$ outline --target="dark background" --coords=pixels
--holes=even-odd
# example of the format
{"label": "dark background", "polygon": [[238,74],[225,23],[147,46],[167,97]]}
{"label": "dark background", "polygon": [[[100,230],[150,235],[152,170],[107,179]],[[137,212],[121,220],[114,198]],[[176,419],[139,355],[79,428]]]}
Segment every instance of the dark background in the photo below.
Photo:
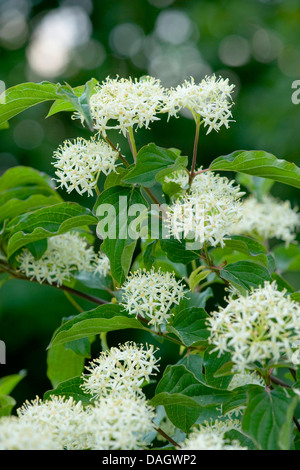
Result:
{"label": "dark background", "polygon": [[[205,0],[77,0],[52,1],[32,0],[0,0],[0,79],[6,88],[28,81],[39,82],[43,80],[80,85],[93,77],[101,81],[108,76],[140,76],[149,74],[161,79],[164,86],[175,86],[191,76],[198,80],[211,73],[227,77],[236,85],[233,112],[235,121],[230,128],[200,138],[198,165],[207,165],[214,157],[240,149],[261,149],[272,153],[278,157],[300,164],[300,106],[292,103],[292,82],[300,78],[300,4],[298,0]],[[62,317],[74,314],[74,309],[61,293],[52,288],[20,281],[7,281],[0,290],[0,338],[5,341],[7,348],[7,365],[1,365],[0,377],[26,369],[28,374],[13,394],[19,404],[26,398],[32,398],[52,387],[46,376],[46,348],[53,332],[59,325]],[[27,165],[54,175],[51,159],[53,151],[67,138],[89,135],[77,121],[72,121],[67,113],[45,119],[50,104],[42,104],[12,119],[9,130],[0,132],[0,174],[13,165]],[[152,140],[161,146],[181,148],[183,154],[191,155],[194,135],[194,124],[189,118],[182,118],[153,123],[151,131],[140,131],[137,135],[138,148]],[[299,193],[294,188],[276,183],[271,192],[282,199],[290,199],[294,206],[298,203]],[[135,338],[131,332],[123,332],[108,337],[111,343]],[[171,347],[164,358],[166,363],[175,361],[178,350]],[[129,147],[116,132],[110,138],[119,143],[125,153]],[[92,206],[91,198],[80,198],[82,204]],[[76,200],[76,196],[64,194],[64,198]],[[80,302],[88,310],[93,305]]]}

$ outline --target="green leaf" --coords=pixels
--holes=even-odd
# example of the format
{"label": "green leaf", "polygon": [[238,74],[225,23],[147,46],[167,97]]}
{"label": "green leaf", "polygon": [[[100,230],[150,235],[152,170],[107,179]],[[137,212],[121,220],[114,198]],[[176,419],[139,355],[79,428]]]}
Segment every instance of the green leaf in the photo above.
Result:
{"label": "green leaf", "polygon": [[76,354],[75,352],[70,349],[65,349],[64,345],[59,345],[52,347],[48,350],[47,359],[47,375],[53,387],[56,387],[60,383],[72,378],[79,376],[83,372],[85,361],[84,357]]}
{"label": "green leaf", "polygon": [[261,244],[255,240],[249,237],[245,236],[241,236],[237,235],[238,236],[233,236],[229,239],[225,240],[225,247],[230,248],[233,250],[237,251],[252,257],[254,262],[256,261],[265,266],[268,267],[269,264],[267,256],[267,251],[264,245]]}
{"label": "green leaf", "polygon": [[[22,166],[17,166],[7,170],[0,178],[0,193],[2,193],[13,188],[20,190],[20,186],[24,189],[31,189],[30,187],[26,187],[32,185],[41,188],[45,189],[50,192],[49,195],[55,193],[51,178],[47,174],[38,171],[30,167]],[[24,199],[30,195],[31,193],[25,195]],[[22,196],[18,198],[23,199]]]}
{"label": "green leaf", "polygon": [[300,271],[300,245],[291,244],[288,248],[283,244],[275,247],[273,251],[276,262],[276,267],[280,272],[295,271]]}
{"label": "green leaf", "polygon": [[23,214],[27,212],[36,210],[40,208],[53,205],[59,203],[61,199],[58,195],[50,196],[34,195],[24,200],[15,199],[11,199],[4,204],[1,208],[0,219],[0,223],[7,219],[11,219],[19,215]]}
{"label": "green leaf", "polygon": [[63,97],[64,101],[69,102],[85,121],[92,132],[93,130],[93,123],[90,111],[89,101],[94,91],[95,85],[98,83],[96,79],[93,78],[85,84],[83,93],[78,97],[78,88],[76,92],[69,84],[58,86],[56,93],[60,96]]}
{"label": "green leaf", "polygon": [[[57,99],[56,90],[58,85],[46,81],[39,83],[23,83],[10,88],[5,91],[5,103],[0,105],[0,125],[5,123],[14,116],[31,107],[45,101]],[[1,95],[0,97],[0,104],[1,102]]]}
{"label": "green leaf", "polygon": [[191,307],[193,308],[185,308],[182,310],[177,312],[175,316],[172,319],[171,323],[167,325],[167,330],[171,333],[175,334],[187,347],[196,346],[203,346],[207,344],[207,339],[209,335],[209,332],[206,326],[206,322],[208,315],[203,308]]}
{"label": "green leaf", "polygon": [[161,247],[166,253],[169,259],[174,262],[187,264],[196,259],[201,255],[201,250],[192,250],[188,249],[189,245],[185,240],[180,241],[174,238],[170,238],[168,239],[164,239],[160,240]]}
{"label": "green leaf", "polygon": [[174,182],[170,182],[166,183],[163,183],[162,185],[162,189],[165,194],[170,198],[176,194],[181,193],[182,191],[182,187],[178,184]]}
{"label": "green leaf", "polygon": [[[46,117],[47,118],[52,116],[60,112],[65,112],[63,111],[72,112],[77,110],[71,102],[64,99],[57,99],[52,105]],[[72,90],[76,97],[80,97],[84,91],[85,86],[83,84],[82,86],[74,87]]]}
{"label": "green leaf", "polygon": [[247,448],[249,450],[256,450],[256,448],[252,440],[250,439],[241,432],[235,429],[232,429],[224,434],[225,440],[229,439],[231,443],[233,441],[238,441],[242,446]]}
{"label": "green leaf", "polygon": [[297,302],[300,302],[300,292],[295,292],[291,294],[290,297],[293,300]]}
{"label": "green leaf", "polygon": [[156,390],[156,394],[150,403],[154,406],[162,405],[164,406],[168,417],[174,425],[185,432],[188,432],[205,408],[212,407],[223,403],[229,397],[229,392],[221,390],[215,389],[200,382],[193,373],[188,370],[184,365],[176,365],[167,367],[162,378],[158,384]]}
{"label": "green leaf", "polygon": [[180,311],[185,308],[190,308],[194,307],[205,308],[206,306],[207,300],[213,297],[214,295],[212,289],[209,287],[207,288],[201,292],[188,292],[185,297],[181,300],[179,305],[174,309],[175,314]]}
{"label": "green leaf", "polygon": [[204,374],[204,370],[203,357],[199,354],[186,354],[186,356],[185,356],[177,362],[177,365],[184,365],[188,371],[192,372],[197,380],[198,380],[202,383],[206,384],[205,376]]}
{"label": "green leaf", "polygon": [[30,243],[56,235],[60,235],[78,227],[91,224],[96,224],[97,220],[92,214],[90,210],[81,206],[78,203],[66,202],[53,205],[49,207],[42,208],[30,213],[15,218],[7,225],[6,229],[8,233],[7,256],[10,257],[19,249]]}
{"label": "green leaf", "polygon": [[[7,122],[2,122],[0,125],[0,130],[5,130],[9,129],[9,123]],[[1,101],[1,96],[0,99]]]}
{"label": "green leaf", "polygon": [[245,410],[242,425],[243,432],[253,439],[258,448],[262,450],[289,450],[291,446],[292,432],[293,414],[298,402],[298,397],[294,396],[290,396],[282,390],[277,389],[273,390],[262,390],[262,387],[253,386],[248,392],[248,404]]}
{"label": "green leaf", "polygon": [[9,416],[11,413],[13,408],[16,404],[16,403],[15,399],[10,396],[4,395],[0,395],[0,418],[5,416]]}
{"label": "green leaf", "polygon": [[285,289],[287,292],[292,293],[294,292],[294,288],[281,276],[277,273],[272,273],[272,280],[275,280],[278,288],[281,291]]}
{"label": "green leaf", "polygon": [[25,370],[21,370],[18,374],[14,374],[0,378],[0,395],[9,395],[23,378],[27,375]]}
{"label": "green leaf", "polygon": [[245,407],[247,403],[247,391],[253,386],[251,385],[248,385],[244,386],[238,387],[231,391],[231,395],[228,400],[224,403],[222,405],[222,412],[225,416],[225,414],[230,412],[241,407]]}
{"label": "green leaf", "polygon": [[152,267],[158,270],[159,269],[163,272],[167,272],[174,273],[176,277],[183,278],[187,276],[187,269],[185,265],[181,263],[176,263],[172,261],[167,257],[165,252],[161,248],[158,239],[156,239],[151,242],[143,242],[141,247],[142,251],[135,259],[131,269],[133,271],[144,268],[148,270]]}
{"label": "green leaf", "polygon": [[71,320],[66,322],[56,330],[53,336],[49,347],[66,343],[72,341],[110,331],[128,329],[144,329],[143,325],[137,320],[131,316],[128,316],[121,305],[113,304],[104,304],[88,312],[81,313]]}
{"label": "green leaf", "polygon": [[62,202],[62,198],[50,187],[43,187],[35,185],[29,185],[27,186],[21,186],[16,188],[12,188],[0,193],[0,204],[1,206],[15,199],[20,201],[24,201],[30,197],[35,196],[53,197],[53,196],[57,198],[57,202]]}
{"label": "green leaf", "polygon": [[81,339],[65,343],[63,347],[67,350],[70,350],[78,355],[83,357],[86,358],[90,358],[91,356],[91,343],[95,340],[96,336],[93,336],[89,338],[81,338]]}
{"label": "green leaf", "polygon": [[233,373],[232,371],[232,368],[234,364],[232,361],[229,361],[224,364],[214,373],[214,377],[217,378],[226,376],[230,375],[231,377]]}
{"label": "green leaf", "polygon": [[48,242],[47,238],[46,238],[30,243],[26,246],[28,250],[29,250],[36,260],[42,259],[41,258],[46,251],[48,247]]}
{"label": "green leaf", "polygon": [[265,281],[272,281],[268,270],[264,267],[253,262],[249,261],[239,261],[235,263],[229,264],[220,271],[220,277],[226,281],[230,283],[236,288],[243,294],[251,290],[251,287],[256,288],[263,286]]}
{"label": "green leaf", "polygon": [[217,372],[230,362],[231,358],[231,353],[223,353],[219,358],[218,351],[212,352],[214,346],[210,346],[205,350],[204,357],[205,377],[206,381],[210,386],[215,387],[219,389],[227,389],[233,375],[225,375],[217,376]]}
{"label": "green leaf", "polygon": [[265,178],[271,179],[275,181],[290,185],[295,187],[300,188],[300,168],[294,164],[282,159],[278,159],[273,155],[264,151],[251,151],[239,150],[225,156],[220,156],[211,163],[209,170],[213,171],[217,170],[228,171],[235,171]]}
{"label": "green leaf", "polygon": [[117,166],[116,172],[112,172],[105,178],[104,187],[105,190],[115,186],[125,186],[125,185],[122,180],[128,173],[128,168],[118,167]]}
{"label": "green leaf", "polygon": [[[104,191],[99,197],[95,206],[95,212],[99,220],[97,227],[97,234],[99,238],[105,238],[100,248],[108,257],[110,261],[111,273],[116,282],[120,285],[124,282],[130,268],[132,257],[136,244],[139,233],[130,233],[131,224],[137,219],[137,214],[129,215],[131,209],[137,207],[141,209],[142,213],[142,218],[147,216],[147,210],[148,206],[145,200],[142,196],[138,188],[119,186],[114,186]],[[136,238],[131,238],[131,235]]]}
{"label": "green leaf", "polygon": [[83,405],[89,405],[92,397],[88,394],[84,393],[81,387],[83,383],[83,379],[80,375],[80,377],[75,377],[60,383],[57,387],[52,390],[47,391],[43,396],[44,400],[49,400],[51,396],[63,396],[67,399],[71,397],[77,402],[81,401]]}
{"label": "green leaf", "polygon": [[155,261],[155,250],[157,242],[157,240],[155,240],[149,243],[148,243],[143,253],[143,262],[146,269],[146,270],[150,270],[152,267]]}
{"label": "green leaf", "polygon": [[145,146],[138,152],[135,166],[123,179],[124,182],[132,184],[140,184],[145,187],[150,187],[154,185],[156,181],[162,182],[166,176],[174,171],[182,169],[186,167],[188,163],[188,157],[178,155],[173,151],[159,147],[152,143]]}
{"label": "green leaf", "polygon": [[194,270],[190,275],[188,280],[189,286],[192,292],[194,292],[195,288],[199,285],[202,280],[206,279],[211,272],[210,270],[205,269],[204,270],[205,266],[200,266]]}

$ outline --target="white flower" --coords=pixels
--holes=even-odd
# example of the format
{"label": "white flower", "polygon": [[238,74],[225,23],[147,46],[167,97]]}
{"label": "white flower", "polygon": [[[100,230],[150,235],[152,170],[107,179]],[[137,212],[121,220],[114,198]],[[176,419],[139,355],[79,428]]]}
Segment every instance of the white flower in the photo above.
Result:
{"label": "white flower", "polygon": [[256,372],[252,372],[244,370],[244,371],[239,372],[234,374],[232,378],[228,387],[228,390],[233,390],[236,388],[241,387],[245,385],[252,384],[261,386],[265,386],[265,383],[262,377],[259,376]]}
{"label": "white flower", "polygon": [[110,270],[110,262],[108,257],[103,253],[99,253],[95,261],[94,268],[94,273],[95,275],[98,274],[102,277],[106,277],[108,273]]}
{"label": "white flower", "polygon": [[116,393],[103,397],[93,405],[88,405],[85,409],[80,402],[76,403],[72,397],[68,398],[55,396],[51,396],[49,400],[43,401],[37,397],[33,402],[25,402],[23,406],[17,410],[18,417],[4,418],[0,420],[0,450],[118,450],[140,449],[145,447],[144,436],[153,430],[152,420],[155,416],[153,408],[148,405],[145,396],[136,396],[126,393]]}
{"label": "white flower", "polygon": [[282,201],[269,195],[265,195],[260,203],[254,196],[247,197],[242,203],[242,217],[239,222],[234,224],[230,230],[233,235],[245,234],[258,236],[265,240],[275,238],[283,240],[287,247],[296,237],[296,229],[300,227],[300,215],[296,208],[291,207],[290,201]]}
{"label": "white flower", "polygon": [[141,385],[145,382],[150,382],[150,375],[153,375],[158,370],[157,361],[154,354],[154,349],[153,345],[147,346],[145,350],[142,345],[139,346],[134,343],[128,342],[118,348],[112,347],[109,351],[101,352],[100,356],[89,364],[86,368],[90,374],[83,374],[83,378],[84,382],[82,387],[85,392],[92,394],[93,397],[100,397],[117,392],[124,392],[135,395],[143,395]]}
{"label": "white flower", "polygon": [[105,138],[108,129],[118,129],[126,136],[128,131],[135,126],[139,128],[143,127],[148,128],[150,123],[158,119],[157,115],[160,111],[165,97],[165,93],[159,81],[154,78],[149,76],[137,80],[118,78],[112,79],[108,77],[102,83],[97,85],[95,92],[91,97],[90,101],[91,113],[94,124],[94,128],[100,132]]}
{"label": "white flower", "polygon": [[37,430],[47,434],[56,441],[61,449],[65,448],[70,450],[79,448],[85,440],[86,431],[84,423],[85,419],[85,411],[80,401],[76,403],[72,397],[68,398],[57,396],[51,396],[49,400],[43,401],[38,397],[34,400],[25,402],[22,407],[17,410],[20,422],[29,424]]}
{"label": "white flower", "polygon": [[131,274],[127,279],[122,287],[123,290],[122,301],[125,308],[130,315],[140,316],[148,320],[150,324],[156,328],[168,321],[171,316],[170,310],[174,303],[178,305],[180,301],[184,296],[184,285],[177,281],[174,274],[169,272],[155,271],[153,267],[150,271],[143,270],[139,270]]}
{"label": "white flower", "polygon": [[192,113],[196,121],[200,117],[205,127],[208,127],[207,134],[213,129],[217,131],[224,125],[227,129],[232,117],[231,108],[233,103],[231,96],[234,86],[228,84],[228,79],[218,78],[214,75],[210,77],[206,76],[199,84],[195,84],[194,79],[186,80],[183,84],[169,90],[167,101],[164,111],[169,113],[169,116],[176,116],[179,111],[183,108],[188,108]]}
{"label": "white flower", "polygon": [[173,182],[174,183],[178,184],[181,188],[182,189],[187,189],[189,182],[189,175],[187,171],[185,170],[179,170],[170,174],[164,178],[164,182],[167,183]]}
{"label": "white flower", "polygon": [[81,271],[86,271],[95,272],[104,276],[107,274],[108,263],[104,255],[96,255],[92,246],[88,246],[86,239],[77,233],[68,232],[64,234],[48,238],[48,244],[47,249],[40,259],[35,259],[29,250],[25,248],[18,257],[19,266],[18,270],[30,279],[35,279],[41,283],[46,282],[49,284],[55,284],[62,285],[63,282],[69,280],[71,276]]}
{"label": "white flower", "polygon": [[180,450],[248,450],[248,447],[242,447],[238,441],[231,442],[225,438],[224,434],[233,429],[240,430],[240,420],[225,419],[225,421],[217,420],[213,423],[206,422],[202,425],[199,425],[197,429],[196,426],[193,431],[184,442]]}
{"label": "white flower", "polygon": [[81,195],[87,192],[89,196],[92,195],[98,180],[99,175],[102,171],[106,175],[113,171],[116,172],[116,160],[119,153],[112,149],[110,145],[101,140],[96,140],[92,139],[88,141],[82,138],[78,138],[74,141],[66,140],[54,153],[54,157],[57,161],[52,164],[57,168],[56,175],[56,180],[61,188],[65,188],[69,194],[74,189]]}
{"label": "white flower", "polygon": [[116,393],[102,398],[96,403],[94,407],[89,407],[85,420],[85,424],[87,431],[87,445],[90,450],[137,450],[145,448],[146,445],[144,439],[147,434],[153,430],[152,420],[154,419],[155,415],[153,408],[148,405],[144,396],[134,396],[122,393],[121,394]]}
{"label": "white flower", "polygon": [[236,299],[229,297],[228,305],[217,312],[213,312],[212,317],[208,319],[208,327],[210,331],[209,343],[216,345],[214,349],[218,351],[220,355],[227,350],[231,352],[235,370],[239,372],[249,368],[254,362],[265,368],[270,363],[276,363],[283,355],[288,362],[293,362],[294,350],[293,345],[300,335],[300,308],[299,304],[286,295],[286,291],[279,291],[275,282],[271,283],[266,282],[264,286],[252,291],[245,296],[241,296]]}
{"label": "white flower", "polygon": [[244,193],[241,192],[239,186],[233,186],[234,182],[208,171],[201,173],[194,178],[190,191],[174,202],[166,211],[166,220],[165,222],[170,234],[179,240],[186,239],[198,242],[202,245],[205,242],[212,246],[220,244],[224,247],[224,239],[229,235],[232,224],[238,221],[241,216],[240,203],[239,199]]}
{"label": "white flower", "polygon": [[57,450],[61,449],[60,443],[56,436],[51,434],[47,430],[36,425],[36,423],[29,421],[21,420],[14,416],[10,416],[8,417],[4,417],[0,419],[0,450]]}

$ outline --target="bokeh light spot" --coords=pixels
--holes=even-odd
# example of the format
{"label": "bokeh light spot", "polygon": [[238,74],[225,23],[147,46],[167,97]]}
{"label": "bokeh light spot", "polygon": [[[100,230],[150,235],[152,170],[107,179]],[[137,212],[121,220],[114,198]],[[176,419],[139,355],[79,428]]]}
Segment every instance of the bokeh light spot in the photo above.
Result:
{"label": "bokeh light spot", "polygon": [[109,40],[112,50],[119,55],[126,57],[130,57],[136,54],[141,47],[144,34],[143,30],[137,25],[133,23],[124,23],[114,27],[110,34]]}
{"label": "bokeh light spot", "polygon": [[236,67],[242,66],[246,64],[250,59],[250,45],[248,40],[241,36],[237,35],[231,35],[224,38],[221,42],[219,48],[219,56],[222,62],[226,65]]}
{"label": "bokeh light spot", "polygon": [[191,36],[193,31],[192,23],[188,16],[185,13],[178,10],[163,10],[159,15],[156,22],[155,31],[158,37],[162,40],[170,43],[176,45],[186,42]]}

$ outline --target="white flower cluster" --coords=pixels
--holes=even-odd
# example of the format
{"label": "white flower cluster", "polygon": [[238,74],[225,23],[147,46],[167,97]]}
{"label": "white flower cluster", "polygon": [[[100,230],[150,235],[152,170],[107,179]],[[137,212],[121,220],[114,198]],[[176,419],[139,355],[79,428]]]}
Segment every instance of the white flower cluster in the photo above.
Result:
{"label": "white flower cluster", "polygon": [[137,450],[145,447],[144,436],[153,430],[152,420],[155,416],[153,410],[147,403],[145,397],[133,397],[126,395],[116,394],[104,397],[93,405],[83,406],[81,402],[75,402],[73,398],[51,396],[46,402],[38,398],[31,402],[27,402],[17,410],[18,417],[13,416],[0,419],[0,450]]}
{"label": "white flower cluster", "polygon": [[149,324],[156,328],[168,321],[171,316],[170,310],[174,303],[178,305],[180,301],[184,296],[184,286],[181,282],[176,280],[174,273],[160,271],[155,271],[153,267],[150,271],[143,270],[139,270],[131,274],[124,283],[122,287],[123,292],[122,297],[122,302],[125,308],[130,315],[140,316],[148,320]]}
{"label": "white flower cluster", "polygon": [[17,260],[19,264],[18,270],[30,279],[35,279],[41,283],[46,282],[50,284],[62,285],[64,281],[70,280],[70,277],[78,272],[83,271],[95,272],[102,276],[106,276],[109,268],[109,260],[103,253],[96,255],[93,248],[87,244],[86,239],[77,233],[68,232],[64,234],[48,238],[48,244],[47,249],[40,259],[35,259],[31,252],[27,248],[23,249]]}
{"label": "white flower cluster", "polygon": [[186,239],[200,243],[201,245],[205,242],[212,246],[220,245],[224,247],[224,240],[230,233],[232,224],[237,223],[241,215],[241,207],[240,198],[244,193],[240,191],[240,186],[234,186],[234,181],[229,181],[226,177],[222,177],[209,171],[198,174],[194,179],[190,191],[179,198],[167,209],[165,222],[170,234],[179,240]]}
{"label": "white flower cluster", "polygon": [[105,254],[101,252],[96,257],[95,263],[93,265],[93,271],[94,275],[98,275],[105,278],[110,270],[110,263],[109,259],[106,254]]}
{"label": "white flower cluster", "polygon": [[51,435],[45,428],[38,428],[33,421],[21,420],[14,416],[0,418],[0,450],[56,450],[61,446],[55,436]]}
{"label": "white flower cluster", "polygon": [[171,182],[175,183],[180,186],[181,189],[186,189],[188,188],[189,180],[189,174],[187,171],[183,170],[179,170],[170,174],[164,178],[164,182],[167,183],[171,183]]}
{"label": "white flower cluster", "polygon": [[109,353],[104,353],[88,367],[89,375],[83,374],[84,384],[82,388],[84,392],[94,394],[95,402],[84,407],[81,402],[77,402],[71,397],[52,396],[44,401],[38,398],[30,402],[25,402],[23,406],[17,410],[18,417],[11,417],[0,420],[0,450],[52,450],[56,449],[77,450],[137,450],[145,448],[146,444],[144,438],[148,433],[153,431],[154,410],[148,403],[145,396],[140,388],[158,368],[153,346],[147,347],[145,350],[134,343],[128,343],[118,348],[112,348]]}
{"label": "white flower cluster", "polygon": [[107,130],[117,129],[126,136],[130,129],[143,127],[148,128],[150,123],[159,119],[156,114],[167,113],[171,116],[176,116],[182,108],[188,108],[193,114],[195,118],[199,117],[208,129],[207,134],[214,128],[217,132],[223,124],[228,129],[232,116],[231,110],[232,104],[232,94],[234,85],[229,85],[228,80],[214,75],[203,79],[198,85],[192,78],[176,88],[166,89],[162,87],[160,81],[150,76],[143,77],[138,80],[130,78],[126,79],[117,77],[113,79],[108,77],[102,83],[98,83],[90,100],[91,113],[94,126],[105,138]]}
{"label": "white flower cluster", "polygon": [[54,167],[57,168],[56,175],[56,180],[61,188],[65,188],[69,193],[75,189],[81,195],[85,193],[92,196],[100,174],[101,172],[107,175],[112,172],[116,172],[116,160],[119,153],[112,149],[110,145],[101,140],[87,140],[82,138],[78,138],[74,141],[66,140],[54,153],[55,162],[53,162]]}
{"label": "white flower cluster", "polygon": [[118,348],[113,347],[108,351],[103,351],[98,358],[91,362],[87,369],[90,374],[83,374],[84,382],[82,386],[83,390],[95,397],[105,396],[114,392],[138,395],[142,395],[141,385],[145,382],[149,382],[151,375],[158,371],[157,360],[154,354],[154,348],[152,345],[144,350],[143,346],[138,347],[135,343],[128,342]]}
{"label": "white flower cluster", "polygon": [[183,443],[180,450],[248,450],[248,448],[243,446],[237,441],[230,442],[229,440],[225,438],[225,433],[233,429],[240,430],[240,420],[225,419],[225,421],[217,420],[213,423],[206,422],[202,425],[200,425],[196,428],[193,431]]}
{"label": "white flower cluster", "polygon": [[265,195],[260,203],[254,196],[247,197],[242,203],[242,217],[239,222],[233,225],[231,231],[232,235],[246,234],[260,237],[264,240],[275,238],[285,241],[287,247],[296,237],[296,231],[300,226],[300,214],[297,209],[291,207],[290,201],[282,201],[269,195]]}
{"label": "white flower cluster", "polygon": [[212,317],[208,319],[208,327],[210,331],[209,342],[215,346],[214,351],[218,350],[220,355],[226,351],[231,351],[234,370],[242,372],[250,368],[254,362],[265,368],[269,362],[274,364],[284,356],[287,362],[292,362],[295,355],[295,345],[300,336],[300,308],[299,304],[286,295],[286,291],[279,291],[275,282],[271,283],[266,282],[264,286],[256,289],[245,296],[241,296],[236,299],[229,297],[228,305],[217,312],[213,312]]}
{"label": "white flower cluster", "polygon": [[153,425],[152,421],[155,416],[153,408],[148,405],[144,396],[134,396],[126,394],[114,394],[101,398],[94,406],[89,408],[85,423],[86,429],[88,430],[87,447],[96,450],[137,450],[145,448],[146,444],[144,439],[147,434],[153,430]]}
{"label": "white flower cluster", "polygon": [[227,129],[232,118],[232,114],[230,110],[233,105],[231,95],[233,91],[234,85],[229,85],[228,79],[218,78],[214,75],[210,77],[207,76],[197,85],[192,77],[189,81],[186,80],[183,84],[169,90],[164,111],[169,113],[169,116],[176,116],[181,109],[186,108],[192,112],[195,120],[201,118],[205,127],[208,127],[207,134],[214,130],[218,131],[223,124]]}
{"label": "white flower cluster", "polygon": [[260,377],[256,372],[252,372],[244,370],[242,371],[234,374],[232,378],[228,387],[228,390],[233,390],[236,388],[251,384],[254,385],[258,385],[264,387],[265,383],[262,377]]}
{"label": "white flower cluster", "polygon": [[57,447],[63,449],[65,448],[71,450],[77,447],[76,443],[81,441],[84,434],[84,430],[82,426],[85,416],[85,412],[81,402],[77,402],[71,397],[67,399],[60,396],[51,396],[49,400],[43,401],[38,397],[31,402],[27,401],[17,411],[21,425],[24,424],[30,425],[36,429],[46,433]]}
{"label": "white flower cluster", "polygon": [[159,119],[156,115],[160,112],[165,99],[165,92],[159,81],[152,77],[148,76],[137,80],[118,78],[114,79],[108,78],[104,81],[96,86],[95,92],[90,98],[91,113],[94,124],[94,128],[100,132],[105,137],[108,129],[118,129],[126,136],[128,131],[135,126],[148,128],[150,123]]}

